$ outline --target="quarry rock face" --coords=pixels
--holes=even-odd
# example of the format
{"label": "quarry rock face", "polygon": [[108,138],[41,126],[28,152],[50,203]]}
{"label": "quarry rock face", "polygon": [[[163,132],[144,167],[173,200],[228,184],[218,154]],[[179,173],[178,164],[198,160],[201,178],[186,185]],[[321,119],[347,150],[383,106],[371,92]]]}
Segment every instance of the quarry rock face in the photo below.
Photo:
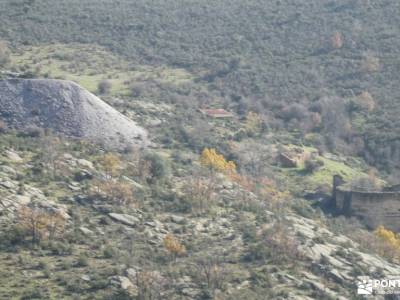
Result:
{"label": "quarry rock face", "polygon": [[84,139],[98,143],[109,149],[122,149],[129,146],[137,148],[146,147],[149,143],[146,130],[140,127],[134,122],[113,108],[97,97],[73,82],[69,81],[41,79],[12,79],[0,81],[0,116],[10,127],[22,129],[32,126],[51,129],[55,132],[66,136]]}

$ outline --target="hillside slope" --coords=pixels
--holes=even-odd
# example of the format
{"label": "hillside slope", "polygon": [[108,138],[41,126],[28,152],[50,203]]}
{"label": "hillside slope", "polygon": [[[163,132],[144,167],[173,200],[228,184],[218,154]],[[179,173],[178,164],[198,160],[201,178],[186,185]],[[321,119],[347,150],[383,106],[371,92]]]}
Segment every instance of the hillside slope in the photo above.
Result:
{"label": "hillside slope", "polygon": [[[237,0],[201,1],[135,1],[121,0],[117,2],[108,0],[55,2],[50,0],[40,1],[6,1],[0,3],[2,22],[0,26],[0,37],[15,46],[58,42],[100,44],[129,58],[134,65],[150,64],[154,65],[167,64],[171,66],[185,68],[197,76],[193,83],[197,90],[205,91],[208,99],[219,99],[242,114],[249,110],[255,110],[267,115],[271,128],[285,128],[291,131],[300,130],[304,134],[311,132],[320,133],[318,143],[332,150],[353,155],[361,155],[370,163],[381,167],[390,172],[400,163],[398,141],[400,137],[397,114],[400,110],[396,85],[399,79],[399,43],[397,25],[399,21],[399,2],[392,0],[363,1],[359,0],[345,0],[277,1],[266,3],[260,0],[241,1]],[[354,111],[355,103],[359,95],[365,95],[375,103],[374,110],[366,113]],[[194,106],[205,98],[203,94],[193,92],[190,96]],[[333,106],[338,106],[333,117],[329,112]],[[320,118],[314,114],[320,114],[322,124],[313,124]]]}

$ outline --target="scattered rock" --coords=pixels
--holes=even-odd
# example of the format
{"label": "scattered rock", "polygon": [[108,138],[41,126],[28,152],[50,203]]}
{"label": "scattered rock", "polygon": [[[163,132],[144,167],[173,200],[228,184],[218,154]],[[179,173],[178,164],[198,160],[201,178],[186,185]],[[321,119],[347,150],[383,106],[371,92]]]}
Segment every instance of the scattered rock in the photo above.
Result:
{"label": "scattered rock", "polygon": [[91,279],[89,275],[82,275],[81,278],[83,281],[89,282]]}
{"label": "scattered rock", "polygon": [[68,186],[68,188],[72,190],[73,191],[80,191],[81,189],[80,185],[79,184],[75,182],[71,182]]}
{"label": "scattered rock", "polygon": [[19,204],[20,205],[27,205],[31,201],[30,197],[23,195],[15,195],[15,202]]}
{"label": "scattered rock", "polygon": [[16,176],[17,174],[17,172],[12,167],[4,165],[0,166],[0,171],[5,173],[9,175]]}
{"label": "scattered rock", "polygon": [[136,217],[131,215],[125,214],[109,213],[110,218],[116,221],[129,226],[135,226],[139,224],[140,223],[140,219]]}
{"label": "scattered rock", "polygon": [[17,163],[22,162],[23,160],[17,153],[11,150],[7,150],[6,152],[5,150],[5,154],[9,160],[10,160]]}
{"label": "scattered rock", "polygon": [[143,190],[146,188],[142,185],[138,183],[132,179],[126,176],[122,176],[122,179],[126,180],[128,182],[133,185],[136,189]]}
{"label": "scattered rock", "polygon": [[178,224],[182,224],[181,225],[186,223],[186,218],[182,216],[175,215],[171,215],[170,220],[171,218],[171,222]]}
{"label": "scattered rock", "polygon": [[132,280],[135,280],[137,276],[137,270],[133,268],[128,268],[125,272],[127,277]]}
{"label": "scattered rock", "polygon": [[64,153],[63,155],[64,159],[68,160],[72,160],[73,158],[73,156],[72,155],[68,153]]}
{"label": "scattered rock", "polygon": [[79,230],[85,235],[92,235],[95,233],[89,229],[85,227],[80,227]]}
{"label": "scattered rock", "polygon": [[88,169],[93,169],[94,167],[93,168],[93,163],[87,160],[83,159],[78,159],[77,161],[78,165],[82,166],[83,167],[90,168]]}
{"label": "scattered rock", "polygon": [[14,182],[6,180],[0,182],[0,186],[2,186],[8,189],[16,189],[17,187],[17,186]]}
{"label": "scattered rock", "polygon": [[129,278],[124,276],[113,276],[109,278],[110,285],[114,286],[121,289],[128,291],[133,294],[137,294],[138,290],[137,286],[133,284]]}
{"label": "scattered rock", "polygon": [[80,181],[86,180],[90,180],[94,178],[93,174],[90,171],[86,170],[80,170],[75,174],[74,178],[75,180]]}

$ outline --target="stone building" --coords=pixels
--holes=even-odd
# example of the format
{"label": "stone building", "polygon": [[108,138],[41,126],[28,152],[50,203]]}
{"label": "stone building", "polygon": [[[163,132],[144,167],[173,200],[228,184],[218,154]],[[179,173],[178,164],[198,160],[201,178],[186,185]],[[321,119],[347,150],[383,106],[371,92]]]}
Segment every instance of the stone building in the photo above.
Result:
{"label": "stone building", "polygon": [[381,191],[365,191],[352,188],[346,187],[343,180],[340,176],[336,175],[333,180],[333,193],[332,197],[333,205],[336,209],[338,213],[347,216],[355,216],[362,220],[366,225],[374,230],[377,226],[382,225],[391,230],[400,233],[400,186],[394,186],[386,188]]}

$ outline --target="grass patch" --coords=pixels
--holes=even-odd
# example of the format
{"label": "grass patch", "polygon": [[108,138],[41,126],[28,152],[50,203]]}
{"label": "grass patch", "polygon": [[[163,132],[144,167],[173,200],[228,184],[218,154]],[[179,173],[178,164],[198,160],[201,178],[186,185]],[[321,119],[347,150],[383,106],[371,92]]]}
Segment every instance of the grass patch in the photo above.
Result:
{"label": "grass patch", "polygon": [[[362,169],[347,165],[344,161],[340,161],[340,157],[336,160],[317,155],[316,159],[322,161],[323,165],[313,172],[306,172],[305,170],[304,161],[299,160],[297,168],[281,168],[282,173],[290,182],[295,181],[294,187],[300,187],[302,190],[307,189],[313,190],[321,186],[331,187],[334,174],[335,175],[341,175],[345,181],[350,181],[356,178],[368,176]],[[318,152],[315,148],[303,146],[305,147],[301,147],[305,155]],[[287,149],[299,148],[299,146],[287,145]]]}
{"label": "grass patch", "polygon": [[157,81],[155,82],[177,85],[183,84],[189,82],[193,79],[192,75],[183,69],[164,66],[135,65],[116,55],[98,46],[82,44],[55,44],[23,48],[11,55],[11,65],[19,71],[30,72],[41,78],[53,78],[71,80],[78,83],[93,93],[97,92],[98,84],[103,80],[108,80],[111,84],[110,94],[116,96],[130,96],[132,84],[139,81]]}

